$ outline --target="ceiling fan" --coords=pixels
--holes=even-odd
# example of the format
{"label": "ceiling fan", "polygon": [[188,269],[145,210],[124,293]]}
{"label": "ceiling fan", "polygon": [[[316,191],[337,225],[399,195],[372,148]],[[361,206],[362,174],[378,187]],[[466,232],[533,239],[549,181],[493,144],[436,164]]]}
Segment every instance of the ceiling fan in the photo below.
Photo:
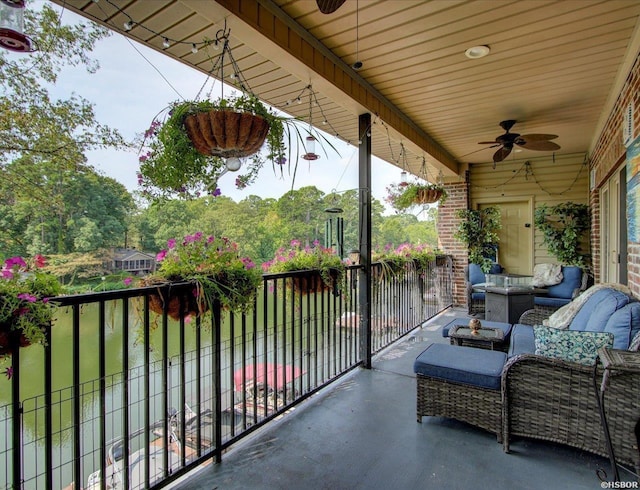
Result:
{"label": "ceiling fan", "polygon": [[549,140],[557,138],[557,135],[547,134],[533,134],[523,135],[509,132],[517,121],[515,120],[506,120],[499,123],[506,132],[502,135],[498,136],[494,141],[479,142],[479,144],[492,144],[491,148],[500,146],[493,156],[494,168],[496,163],[503,161],[509,155],[513,149],[514,144],[526,149],[540,151],[554,151],[560,149],[559,145]]}
{"label": "ceiling fan", "polygon": [[330,14],[336,11],[346,0],[316,0],[319,10],[324,14]]}

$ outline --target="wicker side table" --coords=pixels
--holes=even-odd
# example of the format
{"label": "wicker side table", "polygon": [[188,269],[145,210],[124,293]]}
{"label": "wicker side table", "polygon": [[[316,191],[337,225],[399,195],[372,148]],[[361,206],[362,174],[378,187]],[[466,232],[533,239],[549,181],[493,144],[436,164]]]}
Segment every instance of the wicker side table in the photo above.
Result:
{"label": "wicker side table", "polygon": [[450,341],[452,345],[465,346],[495,350],[500,350],[504,340],[504,331],[499,328],[480,328],[475,335],[467,325],[454,325],[449,332]]}
{"label": "wicker side table", "polygon": [[[599,349],[594,369],[594,387],[600,413],[600,417],[603,431],[615,482],[619,482],[620,480],[611,433],[605,410],[605,396],[611,382],[618,375],[627,375],[640,376],[640,353],[603,347]],[[598,360],[602,364],[603,370],[601,383],[599,388],[597,383],[598,373]],[[629,396],[635,396],[632,390],[630,390]],[[639,419],[636,425],[636,431],[640,421]],[[636,444],[640,444],[637,439]],[[640,469],[636,465],[636,470]],[[639,478],[637,474],[635,476]]]}

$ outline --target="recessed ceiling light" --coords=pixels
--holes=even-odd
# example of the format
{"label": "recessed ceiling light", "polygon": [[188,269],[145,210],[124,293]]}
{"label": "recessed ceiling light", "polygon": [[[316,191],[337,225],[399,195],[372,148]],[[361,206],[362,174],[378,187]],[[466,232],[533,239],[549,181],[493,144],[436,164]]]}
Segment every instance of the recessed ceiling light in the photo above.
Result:
{"label": "recessed ceiling light", "polygon": [[489,46],[485,45],[475,46],[470,48],[465,51],[466,56],[471,59],[476,59],[481,58],[489,54],[490,50]]}

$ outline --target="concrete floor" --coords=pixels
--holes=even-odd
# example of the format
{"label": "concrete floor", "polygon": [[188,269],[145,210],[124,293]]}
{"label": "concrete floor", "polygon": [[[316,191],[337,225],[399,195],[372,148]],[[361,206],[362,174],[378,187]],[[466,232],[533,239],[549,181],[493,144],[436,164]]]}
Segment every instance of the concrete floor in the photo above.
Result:
{"label": "concrete floor", "polygon": [[[436,417],[424,417],[422,424],[416,423],[414,358],[432,342],[444,342],[439,329],[456,316],[466,316],[466,310],[449,309],[377,356],[372,370],[358,369],[296,407],[277,421],[258,431],[223,456],[222,463],[205,465],[173,485],[180,490],[215,489],[332,489],[392,490],[441,488],[454,489],[595,489],[601,486],[595,472],[599,467],[611,474],[608,460],[579,450],[532,440],[518,439],[511,444],[511,454],[505,454],[493,434],[453,420]],[[622,472],[621,478],[631,480]]]}

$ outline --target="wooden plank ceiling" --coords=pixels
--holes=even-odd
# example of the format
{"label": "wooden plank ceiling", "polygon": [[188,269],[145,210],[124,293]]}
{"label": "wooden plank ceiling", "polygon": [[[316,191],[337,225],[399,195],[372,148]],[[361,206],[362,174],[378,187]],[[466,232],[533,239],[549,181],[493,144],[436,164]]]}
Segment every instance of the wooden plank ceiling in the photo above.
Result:
{"label": "wooden plank ceiling", "polygon": [[[374,155],[420,175],[424,156],[428,179],[433,181],[441,172],[446,179],[462,175],[467,163],[491,162],[495,148],[477,142],[492,141],[504,132],[498,122],[509,119],[518,120],[512,131],[523,134],[539,133],[559,135],[553,141],[562,147],[555,154],[587,153],[596,140],[617,93],[640,48],[640,1],[628,0],[347,0],[332,14],[321,14],[315,0],[166,0],[54,0],[61,5],[206,73],[211,70],[212,47],[192,53],[193,44],[213,39],[226,22],[230,28],[232,53],[254,93],[276,108],[308,120],[309,107],[304,88],[311,84],[320,106],[313,106],[313,123],[319,128],[355,144],[359,140],[357,114],[373,113],[372,144]],[[480,59],[467,59],[465,49],[478,45],[490,46],[490,55]],[[551,156],[552,152],[523,150],[508,157],[521,159]],[[123,27],[128,19],[134,26],[128,33]],[[400,156],[401,143],[407,149],[406,160]],[[360,71],[351,68],[355,61],[363,62]],[[171,41],[169,48],[163,47],[163,37]],[[295,103],[301,93],[303,103]]]}

